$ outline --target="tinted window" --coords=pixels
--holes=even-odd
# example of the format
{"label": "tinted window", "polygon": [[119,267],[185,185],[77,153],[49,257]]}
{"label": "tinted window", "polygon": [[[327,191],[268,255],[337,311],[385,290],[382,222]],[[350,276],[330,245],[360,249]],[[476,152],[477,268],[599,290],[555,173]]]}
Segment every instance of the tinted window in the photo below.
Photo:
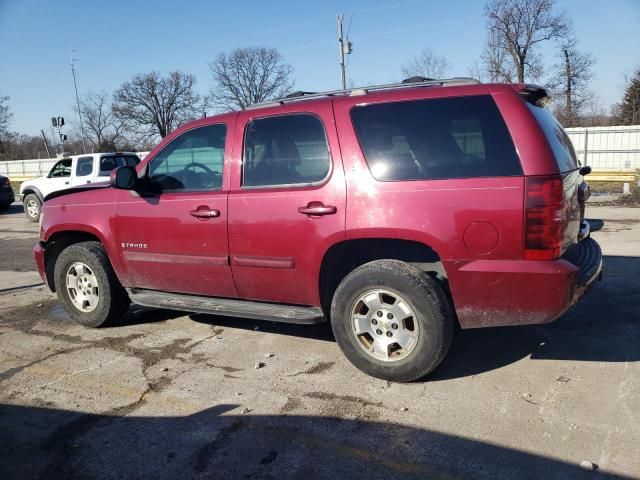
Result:
{"label": "tinted window", "polygon": [[246,127],[243,166],[243,186],[264,186],[302,184],[311,184],[323,180],[328,174],[330,167],[330,158],[323,125],[317,117],[307,114],[295,114],[258,119],[250,122]]}
{"label": "tinted window", "polygon": [[171,142],[151,161],[149,169],[149,179],[163,190],[202,190],[219,189],[222,185],[222,176],[226,130],[225,125],[213,125],[198,128],[185,132]]}
{"label": "tinted window", "polygon": [[52,177],[71,177],[71,171],[72,159],[63,159],[54,165],[51,170],[49,176]]}
{"label": "tinted window", "polygon": [[522,175],[522,170],[513,143],[497,107],[489,95],[468,97],[398,102],[354,107],[351,112],[352,120],[370,170],[376,179],[385,181],[459,178]]}
{"label": "tinted window", "polygon": [[554,116],[550,110],[544,107],[527,103],[528,108],[534,115],[542,129],[551,147],[558,165],[560,172],[564,172],[576,169],[577,165],[576,155],[572,144],[569,138],[566,134],[562,126]]}
{"label": "tinted window", "polygon": [[136,155],[111,155],[107,156],[102,156],[100,160],[100,174],[105,176],[109,174],[110,171],[117,167],[124,166],[129,166],[136,167],[140,162],[140,158]]}
{"label": "tinted window", "polygon": [[81,157],[77,159],[76,171],[76,175],[78,177],[91,175],[93,168],[93,157]]}

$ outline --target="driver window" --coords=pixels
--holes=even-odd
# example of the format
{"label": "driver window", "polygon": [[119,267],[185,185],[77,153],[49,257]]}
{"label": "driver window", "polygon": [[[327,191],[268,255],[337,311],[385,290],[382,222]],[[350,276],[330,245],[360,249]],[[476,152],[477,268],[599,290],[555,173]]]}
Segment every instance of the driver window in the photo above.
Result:
{"label": "driver window", "polygon": [[173,140],[151,161],[149,169],[149,181],[164,191],[179,191],[212,190],[220,189],[222,185],[222,172],[224,160],[224,151],[226,131],[226,126],[220,124],[196,128],[188,131]]}
{"label": "driver window", "polygon": [[52,178],[65,177],[71,177],[71,169],[72,159],[63,159],[54,165],[50,172],[49,176]]}

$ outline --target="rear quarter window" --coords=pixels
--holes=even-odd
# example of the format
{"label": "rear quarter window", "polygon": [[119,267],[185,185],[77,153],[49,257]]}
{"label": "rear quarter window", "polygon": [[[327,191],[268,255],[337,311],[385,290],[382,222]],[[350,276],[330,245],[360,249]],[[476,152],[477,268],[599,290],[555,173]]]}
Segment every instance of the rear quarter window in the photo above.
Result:
{"label": "rear quarter window", "polygon": [[578,163],[573,145],[562,126],[549,109],[543,106],[537,105],[527,102],[527,106],[534,116],[543,131],[546,138],[553,152],[560,172],[562,173],[574,170],[578,167]]}
{"label": "rear quarter window", "polygon": [[107,156],[102,156],[100,160],[100,175],[104,176],[109,175],[110,171],[117,167],[126,166],[136,167],[140,162],[140,158],[136,155],[109,155]]}
{"label": "rear quarter window", "polygon": [[395,102],[354,107],[351,111],[352,121],[370,171],[377,180],[389,181],[510,176],[522,175],[522,169],[514,146],[503,119],[493,99],[488,95]]}

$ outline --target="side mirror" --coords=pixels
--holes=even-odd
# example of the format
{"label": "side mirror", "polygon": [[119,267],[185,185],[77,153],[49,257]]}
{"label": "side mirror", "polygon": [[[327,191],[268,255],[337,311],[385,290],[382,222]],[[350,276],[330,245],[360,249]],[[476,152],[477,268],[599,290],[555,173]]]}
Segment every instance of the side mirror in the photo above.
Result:
{"label": "side mirror", "polygon": [[582,166],[579,171],[580,175],[585,176],[591,173],[592,169],[591,166]]}
{"label": "side mirror", "polygon": [[135,168],[128,166],[121,166],[111,171],[110,176],[110,185],[114,188],[128,190],[134,190],[138,181],[137,174]]}

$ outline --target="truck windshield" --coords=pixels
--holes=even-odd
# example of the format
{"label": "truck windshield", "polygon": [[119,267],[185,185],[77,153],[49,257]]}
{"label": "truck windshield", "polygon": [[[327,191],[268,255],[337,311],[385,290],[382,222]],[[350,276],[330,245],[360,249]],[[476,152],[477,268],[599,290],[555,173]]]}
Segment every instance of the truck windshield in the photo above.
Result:
{"label": "truck windshield", "polygon": [[572,143],[559,122],[548,108],[527,102],[527,106],[533,114],[544,133],[554,154],[559,169],[561,173],[574,170],[578,167],[576,156]]}

